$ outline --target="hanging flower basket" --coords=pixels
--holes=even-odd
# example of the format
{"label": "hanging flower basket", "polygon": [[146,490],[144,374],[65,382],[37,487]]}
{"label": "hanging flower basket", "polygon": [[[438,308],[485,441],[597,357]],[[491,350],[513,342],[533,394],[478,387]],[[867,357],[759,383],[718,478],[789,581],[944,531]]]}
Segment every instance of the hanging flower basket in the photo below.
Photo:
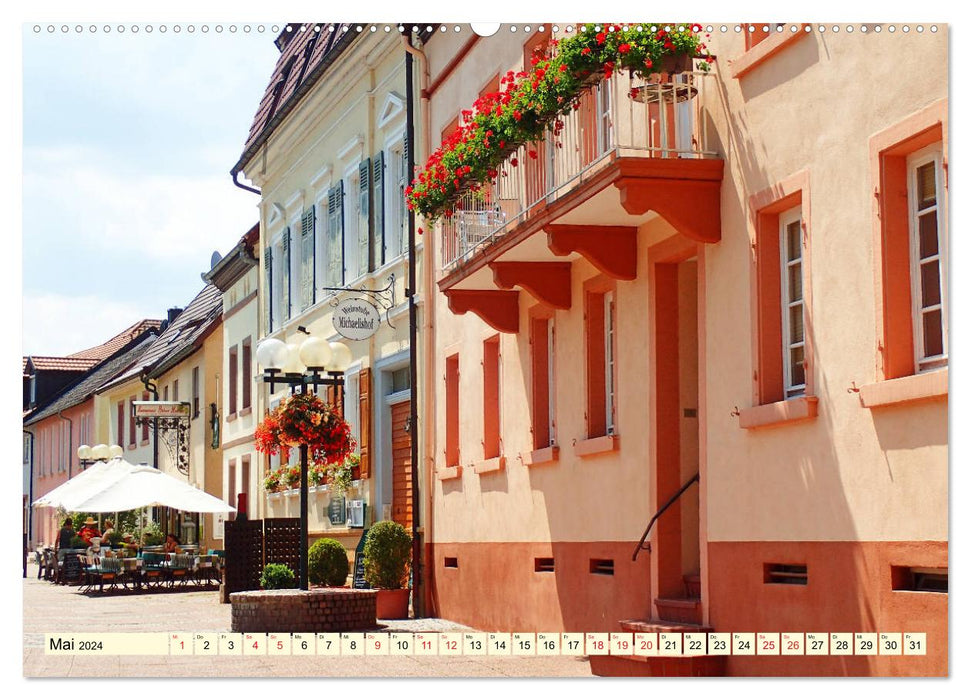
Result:
{"label": "hanging flower basket", "polygon": [[254,436],[256,448],[259,452],[269,455],[281,454],[282,459],[288,460],[291,448],[303,445],[308,447],[309,458],[315,463],[328,464],[343,462],[356,446],[350,432],[350,427],[342,417],[315,394],[308,393],[294,395],[284,399],[277,408],[269,412],[257,427]]}

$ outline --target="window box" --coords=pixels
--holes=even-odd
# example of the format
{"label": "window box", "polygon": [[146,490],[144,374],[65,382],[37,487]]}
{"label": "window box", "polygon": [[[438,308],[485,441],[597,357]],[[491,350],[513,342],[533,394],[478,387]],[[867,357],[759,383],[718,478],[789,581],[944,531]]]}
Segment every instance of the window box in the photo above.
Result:
{"label": "window box", "polygon": [[474,472],[479,474],[503,470],[505,467],[505,456],[497,456],[499,457],[488,458],[474,464],[473,465]]}
{"label": "window box", "polygon": [[785,400],[743,409],[739,412],[739,427],[748,429],[778,426],[816,418],[818,413],[818,398],[814,396],[803,396]]}
{"label": "window box", "polygon": [[948,368],[939,371],[923,373],[874,383],[860,387],[860,398],[864,407],[871,408],[896,405],[920,401],[946,398],[948,394]]}
{"label": "window box", "polygon": [[455,466],[441,468],[436,471],[436,477],[440,480],[444,481],[461,477],[462,471],[462,467],[457,465]]}
{"label": "window box", "polygon": [[607,435],[583,440],[575,442],[575,454],[580,457],[584,457],[602,454],[619,450],[620,444],[618,435]]}
{"label": "window box", "polygon": [[555,445],[551,445],[547,447],[534,450],[526,455],[524,461],[527,466],[537,466],[559,461],[559,446]]}

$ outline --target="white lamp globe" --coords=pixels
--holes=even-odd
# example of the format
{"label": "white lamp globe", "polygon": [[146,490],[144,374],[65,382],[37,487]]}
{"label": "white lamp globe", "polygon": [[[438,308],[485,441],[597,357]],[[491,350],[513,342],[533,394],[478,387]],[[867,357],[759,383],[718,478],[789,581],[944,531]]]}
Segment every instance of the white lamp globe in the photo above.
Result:
{"label": "white lamp globe", "polygon": [[267,370],[282,370],[288,361],[288,346],[280,340],[271,338],[263,341],[257,346],[256,355],[256,359],[258,364]]}
{"label": "white lamp globe", "polygon": [[286,345],[288,352],[287,361],[283,368],[284,373],[289,374],[303,374],[306,368],[301,361],[299,347],[295,344],[290,343]]}
{"label": "white lamp globe", "polygon": [[299,357],[301,362],[308,367],[313,368],[322,368],[326,367],[331,358],[331,348],[329,343],[322,338],[310,336],[300,345]]}
{"label": "white lamp globe", "polygon": [[332,342],[330,346],[331,355],[328,370],[335,372],[345,372],[350,365],[352,360],[352,356],[350,348],[346,344],[339,342]]}
{"label": "white lamp globe", "polygon": [[123,448],[118,445],[111,445],[108,449],[108,457],[112,459],[117,458],[121,458],[124,452]]}
{"label": "white lamp globe", "polygon": [[107,445],[102,443],[94,446],[91,450],[91,458],[98,460],[104,460],[108,458],[109,454],[109,449]]}
{"label": "white lamp globe", "polygon": [[77,450],[77,455],[80,460],[89,460],[93,457],[91,456],[92,448],[85,444],[80,446]]}

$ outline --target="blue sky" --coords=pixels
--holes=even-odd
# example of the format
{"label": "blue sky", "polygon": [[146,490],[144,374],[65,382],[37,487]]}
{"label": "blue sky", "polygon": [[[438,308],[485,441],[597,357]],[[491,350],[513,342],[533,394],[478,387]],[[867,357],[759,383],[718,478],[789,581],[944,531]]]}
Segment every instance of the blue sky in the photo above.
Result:
{"label": "blue sky", "polygon": [[32,24],[23,26],[23,353],[47,355],[67,354],[99,343],[143,317],[163,317],[167,308],[186,305],[203,286],[199,273],[207,271],[213,249],[225,253],[258,218],[258,196],[234,187],[228,174],[241,153],[252,118],[278,56],[269,23],[261,35],[252,23],[250,32],[229,33],[229,22],[218,35],[210,22],[208,33],[171,30],[147,32],[145,22],[134,35],[128,22],[126,32],[89,31],[87,22],[82,33],[34,32]]}

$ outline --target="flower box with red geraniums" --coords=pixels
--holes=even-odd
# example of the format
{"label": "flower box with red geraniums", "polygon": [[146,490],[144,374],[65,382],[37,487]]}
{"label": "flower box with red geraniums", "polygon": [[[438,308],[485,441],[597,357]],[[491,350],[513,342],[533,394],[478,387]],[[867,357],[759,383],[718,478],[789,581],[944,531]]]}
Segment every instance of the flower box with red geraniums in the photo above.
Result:
{"label": "flower box with red geraniums", "polygon": [[[624,69],[644,79],[659,73],[682,70],[696,59],[703,59],[699,69],[707,71],[712,59],[700,37],[701,25],[657,23],[624,24],[607,23],[580,25],[571,37],[550,42],[556,54],[552,58],[532,57],[532,71],[508,72],[500,80],[500,91],[481,95],[470,109],[462,112],[463,123],[441,144],[405,191],[407,206],[432,224],[441,216],[450,217],[457,201],[465,191],[476,191],[498,176],[500,168],[507,157],[524,144],[541,140],[549,129],[555,139],[563,128],[561,116],[579,108],[581,93],[617,70]],[[519,166],[515,158],[509,162],[511,167]]]}

